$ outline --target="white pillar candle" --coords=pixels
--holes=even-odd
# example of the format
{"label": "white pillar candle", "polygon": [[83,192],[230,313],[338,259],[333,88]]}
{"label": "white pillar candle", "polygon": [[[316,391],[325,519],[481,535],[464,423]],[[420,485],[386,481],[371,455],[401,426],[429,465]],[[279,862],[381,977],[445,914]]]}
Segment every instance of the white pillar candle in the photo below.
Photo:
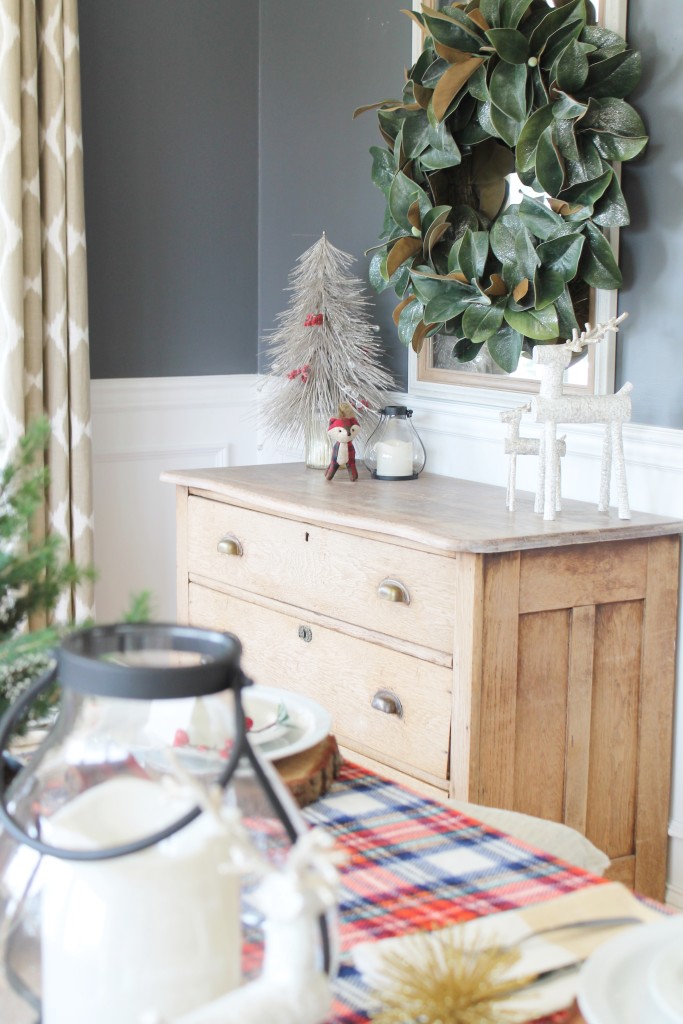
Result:
{"label": "white pillar candle", "polygon": [[375,451],[377,463],[376,473],[380,476],[408,477],[413,475],[413,447],[411,441],[390,440],[383,442],[378,442]]}
{"label": "white pillar candle", "polygon": [[[234,989],[241,981],[240,883],[236,875],[219,871],[227,859],[228,840],[217,821],[205,813],[186,828],[148,850],[122,858],[88,863],[46,858],[41,912],[43,1024],[131,1024],[151,1008],[170,1018],[193,1010]],[[177,819],[193,805],[170,796],[159,785],[143,779],[119,777],[88,790],[43,823],[43,834],[49,843],[83,849],[115,845],[147,835]]]}

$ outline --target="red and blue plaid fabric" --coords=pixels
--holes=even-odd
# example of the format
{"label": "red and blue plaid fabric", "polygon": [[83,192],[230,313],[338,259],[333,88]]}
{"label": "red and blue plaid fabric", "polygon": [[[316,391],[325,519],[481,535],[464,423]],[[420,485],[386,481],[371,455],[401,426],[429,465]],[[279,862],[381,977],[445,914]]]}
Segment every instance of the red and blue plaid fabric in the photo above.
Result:
{"label": "red and blue plaid fabric", "polygon": [[601,880],[444,806],[353,765],[344,764],[338,780],[328,794],[303,811],[310,825],[323,826],[350,856],[342,875],[340,911],[341,962],[335,989],[335,1003],[329,1024],[363,1024],[370,1019],[371,995],[351,961],[349,950],[359,942],[442,928],[488,914],[534,904],[589,885],[600,884]]}

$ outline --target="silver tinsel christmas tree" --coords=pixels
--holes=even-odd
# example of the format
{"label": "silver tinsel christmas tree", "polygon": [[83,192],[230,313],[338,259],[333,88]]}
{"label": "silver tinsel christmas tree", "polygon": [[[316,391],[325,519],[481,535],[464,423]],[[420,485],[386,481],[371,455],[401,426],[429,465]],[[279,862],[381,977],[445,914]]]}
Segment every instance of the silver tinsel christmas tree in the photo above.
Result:
{"label": "silver tinsel christmas tree", "polygon": [[270,351],[267,392],[262,409],[264,426],[268,434],[291,446],[310,441],[322,429],[326,428],[328,418],[337,415],[340,401],[352,404],[365,437],[378,421],[371,413],[385,404],[382,392],[395,386],[392,377],[380,364],[381,349],[368,312],[369,300],[362,292],[363,282],[347,273],[355,258],[334,247],[323,232],[322,238],[300,256],[290,276],[289,290],[292,294],[288,308],[278,316],[278,327],[265,339]]}

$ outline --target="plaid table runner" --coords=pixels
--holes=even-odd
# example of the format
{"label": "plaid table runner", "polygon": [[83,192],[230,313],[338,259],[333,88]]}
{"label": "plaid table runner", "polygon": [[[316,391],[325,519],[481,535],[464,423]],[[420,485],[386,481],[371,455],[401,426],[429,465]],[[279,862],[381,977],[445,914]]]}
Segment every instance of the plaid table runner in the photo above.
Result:
{"label": "plaid table runner", "polygon": [[347,952],[358,942],[436,929],[484,915],[524,907],[590,885],[600,884],[602,880],[450,809],[347,762],[330,792],[303,811],[309,824],[323,826],[349,854],[349,863],[343,872],[340,908],[341,966],[335,988],[335,1003],[329,1024],[363,1024],[369,1020],[370,995]]}

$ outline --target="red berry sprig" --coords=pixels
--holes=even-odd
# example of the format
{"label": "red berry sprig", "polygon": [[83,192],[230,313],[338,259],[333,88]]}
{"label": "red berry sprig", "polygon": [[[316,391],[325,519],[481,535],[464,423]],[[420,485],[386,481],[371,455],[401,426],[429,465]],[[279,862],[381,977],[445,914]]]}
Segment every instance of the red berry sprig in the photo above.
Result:
{"label": "red berry sprig", "polygon": [[310,364],[305,364],[304,366],[295,368],[286,375],[289,380],[293,380],[300,376],[301,378],[301,382],[305,384],[307,382],[310,371]]}
{"label": "red berry sprig", "polygon": [[317,314],[308,314],[304,322],[304,326],[309,327],[322,325],[324,321],[324,316],[321,312]]}

